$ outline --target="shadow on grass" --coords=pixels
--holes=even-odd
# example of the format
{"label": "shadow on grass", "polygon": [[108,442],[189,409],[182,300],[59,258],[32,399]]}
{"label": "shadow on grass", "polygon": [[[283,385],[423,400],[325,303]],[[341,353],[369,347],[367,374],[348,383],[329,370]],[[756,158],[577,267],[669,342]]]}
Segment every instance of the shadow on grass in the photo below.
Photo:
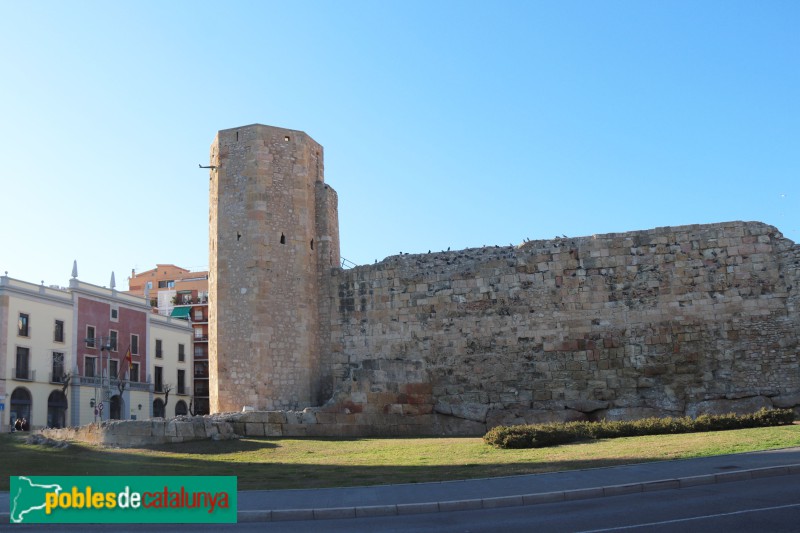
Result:
{"label": "shadow on grass", "polygon": [[207,455],[212,452],[215,455],[262,451],[270,449],[276,449],[282,446],[274,441],[262,441],[251,439],[242,439],[240,440],[212,441],[194,441],[177,444],[169,444],[145,446],[138,449],[156,452],[196,455]]}
{"label": "shadow on grass", "polygon": [[[102,448],[72,443],[67,449],[25,444],[24,439],[0,437],[0,486],[0,490],[7,491],[9,487],[9,476],[66,476],[70,475],[115,476],[154,475],[187,476],[199,475],[237,476],[239,490],[254,490],[318,488],[431,482],[475,478],[517,475],[609,466],[655,460],[659,458],[581,460],[552,462],[540,461],[501,463],[490,462],[447,465],[358,465],[314,463],[311,459],[323,455],[314,451],[303,451],[299,460],[296,455],[291,462],[280,462],[280,458],[269,452],[283,447],[272,440],[248,439],[229,441],[202,441],[141,449]],[[355,441],[348,439],[331,439],[347,445]],[[448,453],[443,441],[441,453]]]}

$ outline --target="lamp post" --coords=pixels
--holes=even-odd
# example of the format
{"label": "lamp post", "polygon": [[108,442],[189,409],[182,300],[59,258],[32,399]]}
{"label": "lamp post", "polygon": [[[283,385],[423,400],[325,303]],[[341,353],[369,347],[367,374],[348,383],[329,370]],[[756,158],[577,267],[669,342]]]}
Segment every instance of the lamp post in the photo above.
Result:
{"label": "lamp post", "polygon": [[109,372],[108,383],[108,389],[105,385],[105,372],[103,362],[103,353],[106,352],[107,366],[110,366],[110,359],[112,348],[111,341],[111,337],[104,337],[99,337],[88,338],[84,339],[87,343],[91,342],[95,347],[99,340],[100,357],[100,376],[99,389],[101,392],[101,396],[98,396],[98,384],[95,375],[94,384],[95,384],[94,405],[89,405],[94,408],[95,418],[95,422],[97,422],[98,411],[102,423],[104,406],[103,402],[106,396],[110,397],[111,377]]}

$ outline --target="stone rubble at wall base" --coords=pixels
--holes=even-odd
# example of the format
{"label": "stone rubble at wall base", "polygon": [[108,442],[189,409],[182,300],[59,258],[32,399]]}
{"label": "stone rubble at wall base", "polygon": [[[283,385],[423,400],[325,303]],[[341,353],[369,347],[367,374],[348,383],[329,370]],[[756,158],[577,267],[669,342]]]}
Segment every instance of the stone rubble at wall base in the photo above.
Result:
{"label": "stone rubble at wall base", "polygon": [[[29,443],[57,445],[64,442],[74,441],[105,446],[125,448],[206,440],[230,440],[245,437],[391,437],[482,436],[489,428],[502,424],[532,424],[586,420],[633,420],[650,417],[683,416],[679,413],[669,413],[652,408],[609,409],[597,404],[578,404],[576,409],[566,408],[560,411],[511,411],[500,413],[486,424],[439,414],[417,415],[364,415],[360,413],[326,413],[318,408],[308,408],[301,411],[254,411],[243,413],[224,413],[194,417],[182,416],[171,419],[154,419],[146,421],[111,421],[74,428],[44,429],[31,437],[41,436],[40,440],[29,440]],[[770,398],[763,396],[725,400],[706,401],[690,406],[690,415],[694,417],[704,414],[751,413],[763,408],[792,408],[800,417],[800,394]]]}

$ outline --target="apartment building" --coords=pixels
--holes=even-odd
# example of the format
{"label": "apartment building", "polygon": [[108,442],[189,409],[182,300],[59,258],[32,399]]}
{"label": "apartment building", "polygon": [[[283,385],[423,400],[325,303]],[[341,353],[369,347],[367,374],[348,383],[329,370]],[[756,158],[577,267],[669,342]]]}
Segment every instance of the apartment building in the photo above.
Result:
{"label": "apartment building", "polygon": [[132,271],[129,280],[129,294],[141,296],[148,299],[154,313],[186,321],[192,327],[192,341],[189,347],[191,360],[186,378],[189,391],[189,410],[191,414],[209,414],[209,383],[208,350],[209,331],[208,318],[208,271],[193,271],[171,264],[158,264],[156,268],[139,273]]}
{"label": "apartment building", "polygon": [[[140,297],[83,282],[73,277],[66,288],[32,284],[6,276],[0,276],[0,431],[9,428],[17,418],[25,418],[30,428],[75,426],[110,419],[145,419],[157,416],[172,416],[182,409],[178,402],[164,409],[166,384],[174,383],[175,396],[186,396],[186,381],[179,383],[182,367],[184,380],[189,368],[185,349],[192,343],[192,330],[185,320],[153,315],[149,303]],[[156,368],[162,377],[161,390],[156,390]],[[161,347],[161,358],[155,357],[158,339]]]}

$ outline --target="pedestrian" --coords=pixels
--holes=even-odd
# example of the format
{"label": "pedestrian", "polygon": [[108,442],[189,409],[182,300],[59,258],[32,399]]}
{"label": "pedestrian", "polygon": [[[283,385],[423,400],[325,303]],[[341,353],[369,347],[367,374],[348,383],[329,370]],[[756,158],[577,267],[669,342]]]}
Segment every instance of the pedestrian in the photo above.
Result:
{"label": "pedestrian", "polygon": [[27,419],[23,417],[22,420],[22,431],[29,431],[29,427]]}
{"label": "pedestrian", "polygon": [[14,430],[17,431],[22,431],[22,420],[21,418],[17,418],[14,425]]}

